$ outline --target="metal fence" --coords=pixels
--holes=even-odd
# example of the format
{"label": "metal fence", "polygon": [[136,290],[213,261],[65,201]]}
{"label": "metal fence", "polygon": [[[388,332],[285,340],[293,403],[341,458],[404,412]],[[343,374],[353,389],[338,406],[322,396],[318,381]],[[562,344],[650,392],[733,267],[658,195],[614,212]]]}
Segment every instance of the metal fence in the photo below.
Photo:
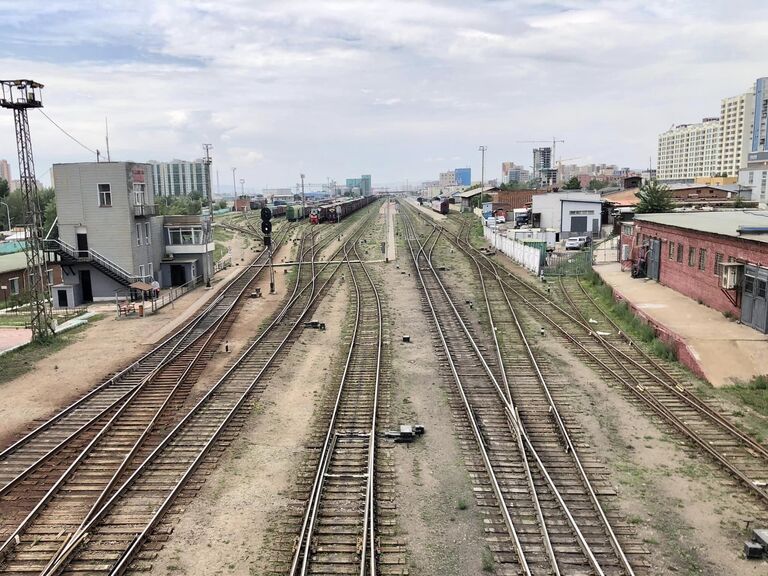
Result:
{"label": "metal fence", "polygon": [[555,252],[547,255],[546,265],[542,267],[542,274],[545,276],[576,276],[585,274],[591,269],[593,260],[593,250],[590,248],[586,248],[580,251],[568,253],[559,253]]}
{"label": "metal fence", "polygon": [[162,292],[158,297],[150,300],[152,312],[155,312],[184,295],[196,287],[201,282],[203,278],[201,275],[180,286],[168,289]]}

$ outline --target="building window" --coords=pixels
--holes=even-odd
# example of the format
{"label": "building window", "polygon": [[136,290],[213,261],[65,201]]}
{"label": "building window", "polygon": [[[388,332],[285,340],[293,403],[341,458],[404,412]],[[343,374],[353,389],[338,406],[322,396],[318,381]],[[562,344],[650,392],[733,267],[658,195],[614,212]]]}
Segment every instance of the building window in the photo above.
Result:
{"label": "building window", "polygon": [[54,282],[53,270],[49,269],[46,270],[47,279],[47,283],[50,287],[51,286],[55,283]]}
{"label": "building window", "polygon": [[141,247],[142,243],[142,237],[141,224],[137,223],[136,225],[135,223],[136,231],[136,245]]}
{"label": "building window", "polygon": [[675,243],[670,240],[668,243],[668,256],[670,260],[674,258],[674,253]]}
{"label": "building window", "polygon": [[10,293],[11,295],[15,295],[19,294],[19,279],[20,278],[16,277],[14,278],[10,278],[9,281],[9,287]]}
{"label": "building window", "polygon": [[143,183],[133,183],[134,201],[135,206],[144,206],[145,202],[146,195],[145,194],[146,185]]}
{"label": "building window", "polygon": [[147,245],[151,245],[150,222],[144,223],[145,244]]}
{"label": "building window", "polygon": [[139,276],[143,279],[145,275],[145,267],[142,263],[142,265],[139,265]]}
{"label": "building window", "polygon": [[692,267],[695,263],[695,253],[696,251],[694,247],[689,247],[688,258],[688,265]]}
{"label": "building window", "polygon": [[167,230],[168,240],[168,244],[173,245],[185,245],[202,244],[203,242],[202,227],[168,227]]}
{"label": "building window", "polygon": [[765,299],[766,295],[766,281],[757,279],[756,286],[757,287],[755,296],[758,298]]}
{"label": "building window", "polygon": [[111,184],[98,184],[98,197],[99,207],[112,207],[112,201]]}
{"label": "building window", "polygon": [[707,250],[702,248],[699,251],[699,262],[698,266],[699,270],[704,271],[706,268]]}
{"label": "building window", "polygon": [[153,263],[151,262],[147,264],[149,277],[150,276],[154,278],[154,276]]}
{"label": "building window", "polygon": [[677,254],[676,261],[682,263],[683,259],[683,244],[678,242],[677,247]]}
{"label": "building window", "polygon": [[721,274],[720,265],[723,259],[723,254],[721,253],[717,253],[715,254],[714,265],[714,273],[717,277]]}
{"label": "building window", "polygon": [[754,277],[746,275],[744,278],[744,292],[747,294],[753,294],[754,286]]}

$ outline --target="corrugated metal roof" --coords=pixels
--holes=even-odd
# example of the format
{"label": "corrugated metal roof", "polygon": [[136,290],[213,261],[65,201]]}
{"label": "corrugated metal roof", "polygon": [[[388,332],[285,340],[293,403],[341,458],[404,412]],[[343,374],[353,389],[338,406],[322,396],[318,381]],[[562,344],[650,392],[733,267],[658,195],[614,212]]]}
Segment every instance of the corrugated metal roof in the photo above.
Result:
{"label": "corrugated metal roof", "polygon": [[698,212],[682,212],[651,214],[635,214],[635,221],[649,222],[691,230],[744,239],[768,244],[768,234],[740,234],[738,230],[740,226],[749,227],[765,227],[768,231],[768,211],[753,211],[720,211]]}

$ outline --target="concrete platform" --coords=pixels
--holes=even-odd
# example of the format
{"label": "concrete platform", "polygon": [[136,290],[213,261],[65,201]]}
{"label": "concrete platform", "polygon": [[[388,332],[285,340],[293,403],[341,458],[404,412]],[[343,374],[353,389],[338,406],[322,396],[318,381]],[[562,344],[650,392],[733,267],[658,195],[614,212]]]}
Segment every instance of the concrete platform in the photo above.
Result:
{"label": "concrete platform", "polygon": [[635,312],[657,328],[660,338],[675,348],[681,362],[715,386],[732,385],[736,380],[747,381],[756,375],[768,374],[768,336],[724,317],[722,313],[697,302],[673,290],[648,279],[633,279],[628,272],[622,272],[618,263],[596,265],[594,269],[613,290],[616,297],[625,300]]}

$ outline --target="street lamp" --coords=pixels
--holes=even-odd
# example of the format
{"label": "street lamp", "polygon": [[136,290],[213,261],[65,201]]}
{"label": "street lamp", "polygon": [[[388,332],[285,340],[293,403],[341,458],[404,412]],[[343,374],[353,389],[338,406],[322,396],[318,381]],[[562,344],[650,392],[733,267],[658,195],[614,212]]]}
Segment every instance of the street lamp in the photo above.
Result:
{"label": "street lamp", "polygon": [[9,207],[7,203],[0,201],[0,204],[4,205],[6,209],[7,217],[8,230],[10,233],[11,229],[11,224]]}
{"label": "street lamp", "polygon": [[233,179],[233,195],[236,200],[237,195],[236,180],[236,172],[237,168],[233,167],[232,169]]}
{"label": "street lamp", "polygon": [[241,178],[240,180],[241,188],[241,196],[244,196],[244,187],[245,179]]}

